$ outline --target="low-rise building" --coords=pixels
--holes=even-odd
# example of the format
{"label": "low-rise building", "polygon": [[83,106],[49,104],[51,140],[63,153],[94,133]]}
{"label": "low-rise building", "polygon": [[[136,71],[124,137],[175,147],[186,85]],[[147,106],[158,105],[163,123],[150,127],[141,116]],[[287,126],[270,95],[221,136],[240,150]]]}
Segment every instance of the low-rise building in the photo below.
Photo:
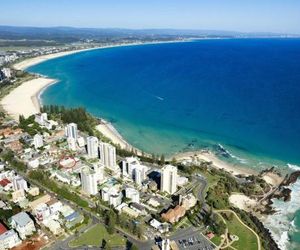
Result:
{"label": "low-rise building", "polygon": [[38,168],[39,164],[39,158],[35,158],[30,160],[29,160],[27,164],[28,164],[28,167],[34,169]]}
{"label": "low-rise building", "polygon": [[183,197],[182,196],[181,206],[185,208],[187,210],[188,210],[196,205],[197,201],[197,200],[193,194],[189,194],[187,195]]}
{"label": "low-rise building", "polygon": [[48,206],[44,203],[42,203],[40,204],[33,209],[32,211],[34,215],[38,221],[43,221],[44,219],[49,217],[50,215],[50,210]]}
{"label": "low-rise building", "polygon": [[51,219],[47,219],[43,220],[43,222],[44,226],[48,228],[54,235],[58,235],[64,232],[64,231],[59,222],[55,220]]}
{"label": "low-rise building", "polygon": [[162,214],[161,216],[163,220],[168,222],[172,224],[179,221],[180,219],[180,218],[184,216],[186,211],[185,208],[179,205],[177,205],[174,209],[172,208],[167,211],[167,212]]}
{"label": "low-rise building", "polygon": [[151,206],[156,208],[156,207],[160,206],[160,202],[157,200],[153,198],[150,198],[147,203]]}
{"label": "low-rise building", "polygon": [[131,201],[136,203],[140,203],[140,196],[139,191],[133,188],[126,188],[125,191],[126,198],[131,199]]}
{"label": "low-rise building", "polygon": [[5,250],[10,249],[22,243],[22,242],[18,236],[18,235],[13,229],[8,231],[7,231],[1,234],[0,237],[0,250]]}
{"label": "low-rise building", "polygon": [[124,213],[125,213],[131,217],[136,218],[140,215],[138,212],[127,206],[124,206],[121,211]]}
{"label": "low-rise building", "polygon": [[51,196],[49,194],[45,194],[47,195],[44,195],[41,197],[29,203],[29,207],[33,210],[35,209],[35,207],[39,206],[41,204],[49,202],[51,200]]}
{"label": "low-rise building", "polygon": [[149,223],[150,225],[161,233],[165,233],[168,232],[170,227],[168,223],[162,223],[155,219],[152,219]]}
{"label": "low-rise building", "polygon": [[31,187],[28,191],[28,193],[32,196],[38,196],[39,194],[39,188],[37,187]]}
{"label": "low-rise building", "polygon": [[133,203],[130,204],[130,208],[131,208],[135,211],[141,215],[146,215],[146,211],[145,207],[138,203],[133,202]]}
{"label": "low-rise building", "polygon": [[70,228],[76,226],[78,224],[82,223],[84,219],[84,217],[80,214],[77,212],[73,212],[73,213],[65,217],[66,222],[65,226],[68,228]]}
{"label": "low-rise building", "polygon": [[32,235],[36,230],[35,226],[33,221],[26,212],[21,212],[11,217],[10,220],[11,227],[17,231],[21,239],[26,239],[26,237]]}
{"label": "low-rise building", "polygon": [[12,195],[12,201],[15,203],[19,202],[27,197],[25,195],[24,189],[20,189],[18,190],[13,192]]}

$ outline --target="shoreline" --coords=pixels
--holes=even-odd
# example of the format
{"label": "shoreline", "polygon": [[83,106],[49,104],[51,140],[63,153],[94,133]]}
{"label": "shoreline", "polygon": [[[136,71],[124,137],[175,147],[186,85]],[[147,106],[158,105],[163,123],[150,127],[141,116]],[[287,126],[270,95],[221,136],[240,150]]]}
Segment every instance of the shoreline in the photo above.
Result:
{"label": "shoreline", "polygon": [[184,39],[182,40],[159,41],[147,42],[142,42],[126,43],[122,43],[110,45],[106,45],[95,47],[81,49],[71,50],[60,52],[44,55],[34,57],[30,58],[26,58],[23,60],[12,65],[12,67],[16,70],[20,70],[24,71],[28,68],[35,65],[42,63],[49,60],[67,56],[83,52],[88,52],[88,51],[113,48],[131,46],[151,45],[151,44],[155,45],[155,44],[176,43],[193,41],[195,39]]}
{"label": "shoreline", "polygon": [[40,104],[38,98],[40,91],[57,82],[57,80],[53,79],[40,77],[25,82],[13,90],[1,100],[1,105],[3,108],[13,119],[18,121],[20,115],[22,115],[26,118],[32,115],[40,112]]}
{"label": "shoreline", "polygon": [[126,141],[114,126],[109,122],[101,118],[101,122],[96,126],[96,129],[106,137],[110,139],[115,145],[117,145],[122,149],[135,152],[136,155],[141,156],[145,155],[146,156],[150,156],[149,154],[145,153],[139,149],[135,147]]}
{"label": "shoreline", "polygon": [[[23,83],[12,91],[0,101],[5,111],[13,117],[16,121],[21,113],[26,117],[39,112],[42,105],[41,95],[48,87],[58,82],[59,80],[49,78],[46,76],[40,76],[40,77]],[[14,69],[25,71],[27,68],[49,60],[74,54],[82,52],[94,50],[128,46],[150,45],[152,44],[173,43],[193,41],[195,39],[183,39],[185,40],[163,41],[145,42],[125,43],[88,48],[61,52],[24,59],[24,60],[13,65]],[[177,160],[183,160],[197,157],[202,160],[213,162],[214,167],[225,170],[234,175],[258,175],[258,172],[253,169],[230,164],[220,159],[211,151],[199,150],[197,151],[179,153],[172,156]],[[141,156],[143,155],[143,151],[128,143],[111,123],[101,118],[101,123],[95,128],[115,144],[120,146],[120,148],[136,152],[137,155]],[[267,178],[272,182],[278,182],[271,178]],[[145,153],[145,156],[150,156],[150,154]],[[34,87],[32,83],[37,83]],[[19,94],[23,91],[22,95]]]}

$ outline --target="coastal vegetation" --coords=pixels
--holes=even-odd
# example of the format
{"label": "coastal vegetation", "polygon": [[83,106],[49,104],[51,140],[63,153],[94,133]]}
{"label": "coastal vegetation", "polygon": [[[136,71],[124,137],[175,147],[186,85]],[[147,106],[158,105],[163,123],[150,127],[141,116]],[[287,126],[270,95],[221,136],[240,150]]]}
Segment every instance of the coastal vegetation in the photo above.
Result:
{"label": "coastal vegetation", "polygon": [[21,212],[21,208],[15,204],[13,203],[10,204],[11,209],[5,209],[1,208],[0,211],[0,220],[6,223],[7,224],[9,224],[9,218],[10,218],[14,215],[20,212]]}
{"label": "coastal vegetation", "polygon": [[115,233],[115,231],[116,227],[120,227],[122,230],[126,231],[139,238],[142,238],[144,231],[144,225],[142,220],[137,219],[133,219],[125,214],[116,212],[114,209],[108,208],[103,208],[103,206],[97,206],[96,208],[96,212],[103,218],[108,232],[111,234]]}
{"label": "coastal vegetation", "polygon": [[85,108],[80,107],[76,108],[67,108],[63,106],[53,105],[45,105],[41,108],[41,112],[46,112],[44,113],[50,114],[49,115],[51,119],[60,120],[64,123],[76,123],[78,127],[79,130],[86,132],[90,135],[94,135],[94,129],[97,124],[97,119],[87,112]]}
{"label": "coastal vegetation", "polygon": [[20,128],[25,132],[32,136],[33,136],[38,133],[42,134],[42,133],[46,132],[50,134],[51,134],[49,130],[45,128],[41,128],[40,125],[36,122],[35,121],[35,117],[34,115],[27,117],[29,118],[24,118],[23,114],[22,116],[21,114],[19,117],[19,128]]}
{"label": "coastal vegetation", "polygon": [[[242,224],[236,215],[232,212],[221,212],[220,214],[223,218],[225,222],[228,229],[228,235],[233,241],[231,245],[233,247],[237,249],[241,249],[256,250],[258,249],[258,242],[255,234]],[[234,238],[236,236],[238,237],[235,241]]]}
{"label": "coastal vegetation", "polygon": [[[278,246],[271,236],[269,232],[257,218],[252,214],[234,207],[229,202],[229,196],[235,192],[242,193],[248,196],[262,195],[270,190],[269,186],[260,176],[249,176],[245,178],[234,177],[234,176],[224,170],[213,168],[210,162],[204,162],[198,166],[195,165],[189,166],[178,165],[178,169],[182,172],[191,175],[200,174],[207,178],[208,186],[205,199],[207,203],[212,209],[212,211],[203,216],[202,222],[209,227],[210,230],[215,233],[217,238],[214,242],[218,244],[220,236],[224,233],[224,225],[217,220],[212,215],[216,213],[219,209],[235,212],[237,216],[239,216],[243,223],[248,226],[256,232],[260,239],[261,244],[264,249],[278,249]],[[245,228],[241,223],[238,223],[238,219],[230,214],[224,213],[225,230],[227,227],[229,234],[236,234],[241,239],[231,244],[232,246],[238,249],[257,249],[257,241],[254,234],[249,233],[249,229]],[[193,214],[188,214],[190,221],[197,226],[197,216],[201,210],[196,207]],[[212,223],[216,223],[221,230],[215,230]]]}
{"label": "coastal vegetation", "polygon": [[88,202],[84,200],[78,195],[75,193],[70,191],[69,187],[65,185],[58,185],[57,182],[53,181],[54,180],[49,179],[49,174],[43,171],[39,170],[33,170],[29,172],[28,177],[33,180],[39,183],[49,189],[63,198],[71,201],[77,204],[78,206],[83,207],[88,207]]}
{"label": "coastal vegetation", "polygon": [[15,155],[13,151],[9,150],[4,150],[6,151],[2,151],[0,155],[2,160],[5,162],[8,162],[11,167],[12,168],[20,172],[26,172],[27,167],[26,166],[24,163],[15,158]]}

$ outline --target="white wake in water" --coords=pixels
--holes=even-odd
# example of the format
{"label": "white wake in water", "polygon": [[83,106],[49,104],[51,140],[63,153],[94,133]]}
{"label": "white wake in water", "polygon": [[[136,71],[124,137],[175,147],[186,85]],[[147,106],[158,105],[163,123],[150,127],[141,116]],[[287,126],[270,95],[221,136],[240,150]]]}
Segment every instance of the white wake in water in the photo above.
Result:
{"label": "white wake in water", "polygon": [[[274,239],[282,250],[286,250],[290,249],[289,234],[290,233],[296,230],[294,220],[295,214],[300,208],[300,200],[299,196],[300,190],[300,178],[298,181],[288,187],[292,190],[291,196],[291,200],[285,203],[283,200],[273,199],[273,208],[277,211],[274,215],[269,215],[264,223],[267,228],[269,228]],[[297,170],[300,170],[299,166],[292,166],[295,168],[297,167]]]}

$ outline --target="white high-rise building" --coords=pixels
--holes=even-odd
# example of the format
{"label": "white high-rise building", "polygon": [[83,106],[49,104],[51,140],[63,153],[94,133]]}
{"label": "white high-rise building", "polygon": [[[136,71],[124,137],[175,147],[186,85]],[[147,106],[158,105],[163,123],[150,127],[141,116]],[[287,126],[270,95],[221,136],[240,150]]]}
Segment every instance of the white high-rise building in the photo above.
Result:
{"label": "white high-rise building", "polygon": [[122,172],[123,176],[127,176],[134,180],[139,186],[146,178],[146,173],[149,169],[147,166],[141,165],[139,160],[135,157],[128,157],[123,161],[122,162]]}
{"label": "white high-rise building", "polygon": [[71,123],[67,125],[65,129],[66,135],[69,139],[70,137],[75,139],[75,141],[77,141],[78,133],[77,128],[77,124],[73,123]]}
{"label": "white high-rise building", "polygon": [[44,145],[43,140],[43,138],[40,134],[36,134],[33,139],[33,143],[36,150],[37,149],[43,146]]}
{"label": "white high-rise building", "polygon": [[91,158],[98,158],[98,147],[99,143],[98,138],[93,136],[89,136],[88,138],[87,136],[87,149],[88,157]]}
{"label": "white high-rise building", "polygon": [[105,143],[101,142],[99,145],[100,153],[100,159],[102,163],[104,166],[113,170],[116,170],[117,166],[116,161],[116,148],[110,144],[109,143]]}
{"label": "white high-rise building", "polygon": [[177,167],[170,165],[166,165],[162,168],[161,173],[161,191],[164,192],[171,194],[175,193],[177,188]]}
{"label": "white high-rise building", "polygon": [[93,167],[92,167],[95,172],[96,173],[98,182],[100,182],[100,183],[104,181],[104,165],[100,163],[96,163],[98,164],[93,164]]}
{"label": "white high-rise building", "polygon": [[142,180],[143,182],[146,178],[145,168],[135,168],[133,172],[133,178],[135,182],[137,185],[141,185],[142,184]]}
{"label": "white high-rise building", "polygon": [[114,187],[104,187],[101,191],[101,196],[103,200],[108,202],[108,203],[114,207],[116,207],[122,203],[122,193],[117,187],[113,186]]}
{"label": "white high-rise building", "polygon": [[76,151],[77,149],[76,144],[76,140],[73,138],[72,137],[68,137],[67,140],[69,150]]}
{"label": "white high-rise building", "polygon": [[85,168],[83,168],[81,172],[81,180],[82,188],[84,192],[91,195],[95,195],[98,193],[97,184],[97,174],[89,168],[87,167]]}

